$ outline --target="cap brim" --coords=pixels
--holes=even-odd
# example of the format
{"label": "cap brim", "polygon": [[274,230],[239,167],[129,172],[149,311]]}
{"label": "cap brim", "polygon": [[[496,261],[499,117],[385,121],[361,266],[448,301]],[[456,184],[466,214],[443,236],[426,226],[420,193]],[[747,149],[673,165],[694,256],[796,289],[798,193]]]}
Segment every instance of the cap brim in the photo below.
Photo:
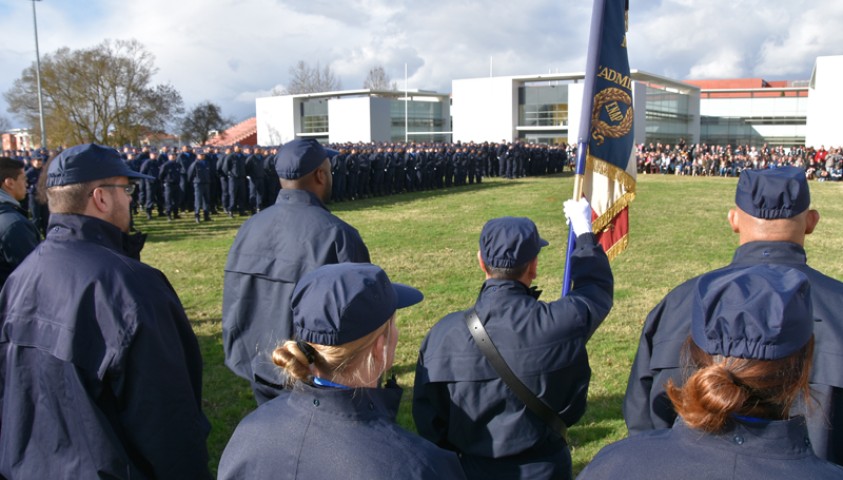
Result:
{"label": "cap brim", "polygon": [[392,283],[392,285],[397,297],[397,303],[396,308],[403,308],[411,306],[421,302],[424,297],[423,293],[417,289],[407,285],[398,283]]}
{"label": "cap brim", "polygon": [[340,152],[336,150],[325,148],[324,149],[324,150],[328,158],[331,158],[339,154]]}
{"label": "cap brim", "polygon": [[540,237],[539,238],[539,247],[541,248],[545,247],[549,245],[549,242],[544,239]]}
{"label": "cap brim", "polygon": [[133,172],[127,173],[126,172],[126,176],[131,179],[148,180],[153,180],[156,178],[155,177],[147,175],[132,171]]}

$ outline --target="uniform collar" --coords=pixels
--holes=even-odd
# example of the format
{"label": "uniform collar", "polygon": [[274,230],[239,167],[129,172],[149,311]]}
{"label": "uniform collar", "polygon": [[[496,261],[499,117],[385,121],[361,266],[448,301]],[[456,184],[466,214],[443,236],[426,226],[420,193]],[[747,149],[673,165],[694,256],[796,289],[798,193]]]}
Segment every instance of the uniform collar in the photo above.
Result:
{"label": "uniform collar", "polygon": [[0,187],[0,203],[8,203],[18,208],[21,208],[20,203],[7,192]]}
{"label": "uniform collar", "polygon": [[734,421],[726,431],[716,434],[705,434],[688,426],[681,417],[677,417],[672,433],[698,446],[728,450],[732,453],[747,455],[761,455],[773,458],[798,458],[813,454],[804,417],[798,416],[787,420],[780,420],[763,423],[749,423]]}
{"label": "uniform collar", "polygon": [[146,235],[139,232],[131,235],[125,233],[112,224],[94,217],[78,214],[57,214],[50,214],[50,221],[47,234],[47,240],[58,241],[86,241],[96,243],[121,253],[136,260],[140,260],[140,253],[145,243]]}
{"label": "uniform collar", "polygon": [[364,421],[379,418],[387,418],[391,421],[395,422],[403,390],[395,382],[388,382],[384,388],[361,388],[345,389],[317,387],[298,382],[289,393],[288,404],[300,410],[311,410],[316,409],[324,415],[334,415],[342,418],[347,421]]}
{"label": "uniform collar", "polygon": [[488,279],[482,285],[478,299],[490,293],[497,292],[509,292],[528,295],[538,300],[542,292],[535,286],[528,287],[519,281],[515,280]]}
{"label": "uniform collar", "polygon": [[738,247],[734,255],[732,263],[742,264],[743,263],[753,264],[762,263],[784,263],[805,264],[807,260],[806,254],[804,249],[801,245],[790,242],[778,242],[757,241],[746,243]]}
{"label": "uniform collar", "polygon": [[291,189],[281,189],[278,194],[276,204],[290,204],[311,205],[320,207],[326,210],[328,210],[324,203],[313,193],[307,190]]}

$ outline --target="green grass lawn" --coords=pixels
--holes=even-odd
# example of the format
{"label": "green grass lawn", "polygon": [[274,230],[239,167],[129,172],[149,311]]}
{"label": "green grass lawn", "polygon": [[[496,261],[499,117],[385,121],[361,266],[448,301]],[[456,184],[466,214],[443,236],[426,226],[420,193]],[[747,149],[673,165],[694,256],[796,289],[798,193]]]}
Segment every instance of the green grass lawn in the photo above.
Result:
{"label": "green grass lawn", "polygon": [[[476,262],[478,236],[485,220],[503,215],[528,216],[537,223],[541,235],[551,243],[540,255],[538,285],[545,301],[557,298],[561,289],[567,233],[561,203],[572,195],[572,177],[568,175],[506,181],[494,179],[479,185],[330,205],[333,212],[359,229],[375,263],[383,267],[394,281],[410,284],[425,292],[425,302],[399,312],[398,322],[401,330],[395,370],[405,391],[399,422],[408,429],[414,429],[409,404],[418,347],[426,332],[442,315],[472,306],[484,277]],[[603,445],[626,436],[620,407],[642,323],[650,309],[672,288],[683,280],[728,263],[738,240],[727,224],[726,213],[733,204],[736,179],[639,176],[637,198],[631,206],[631,247],[612,263],[615,279],[615,307],[588,345],[593,372],[588,411],[582,420],[569,430],[575,473],[581,470]],[[224,367],[221,331],[222,278],[226,254],[243,219],[217,216],[213,222],[195,225],[190,215],[176,221],[137,219],[137,227],[150,235],[142,259],[163,271],[178,292],[201,344],[204,361],[204,408],[213,425],[209,443],[213,471],[236,424],[255,407],[249,386]],[[816,232],[807,239],[808,262],[834,278],[843,278],[843,263],[839,254],[843,249],[843,184],[812,182],[813,207],[819,210],[822,218]]]}

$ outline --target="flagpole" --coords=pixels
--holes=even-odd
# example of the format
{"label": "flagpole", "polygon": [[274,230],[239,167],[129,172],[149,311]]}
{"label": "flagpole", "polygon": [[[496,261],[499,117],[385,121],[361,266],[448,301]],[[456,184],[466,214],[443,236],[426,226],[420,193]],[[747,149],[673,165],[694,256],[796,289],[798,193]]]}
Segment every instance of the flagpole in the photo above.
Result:
{"label": "flagpole", "polygon": [[[574,181],[573,199],[577,200],[582,197],[583,193],[584,176],[588,152],[588,139],[591,132],[591,118],[594,94],[594,79],[599,61],[602,39],[602,29],[605,0],[594,0],[584,81],[583,96],[577,147],[577,157]],[[572,287],[571,274],[571,257],[576,246],[576,236],[570,224],[566,256],[562,295],[566,297]]]}

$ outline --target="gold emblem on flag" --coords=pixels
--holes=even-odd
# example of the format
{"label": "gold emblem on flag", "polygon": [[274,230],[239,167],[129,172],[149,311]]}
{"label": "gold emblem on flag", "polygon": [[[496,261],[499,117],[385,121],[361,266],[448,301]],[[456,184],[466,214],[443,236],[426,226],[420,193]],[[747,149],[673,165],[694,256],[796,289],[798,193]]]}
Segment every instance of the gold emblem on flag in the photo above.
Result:
{"label": "gold emblem on flag", "polygon": [[[630,133],[633,122],[633,116],[632,100],[629,94],[622,89],[610,87],[603,90],[595,95],[592,116],[592,138],[601,146],[604,142],[606,137],[613,138],[620,138]],[[601,118],[601,113],[604,109],[609,122],[605,121]],[[626,112],[622,111],[620,104],[627,105]]]}

